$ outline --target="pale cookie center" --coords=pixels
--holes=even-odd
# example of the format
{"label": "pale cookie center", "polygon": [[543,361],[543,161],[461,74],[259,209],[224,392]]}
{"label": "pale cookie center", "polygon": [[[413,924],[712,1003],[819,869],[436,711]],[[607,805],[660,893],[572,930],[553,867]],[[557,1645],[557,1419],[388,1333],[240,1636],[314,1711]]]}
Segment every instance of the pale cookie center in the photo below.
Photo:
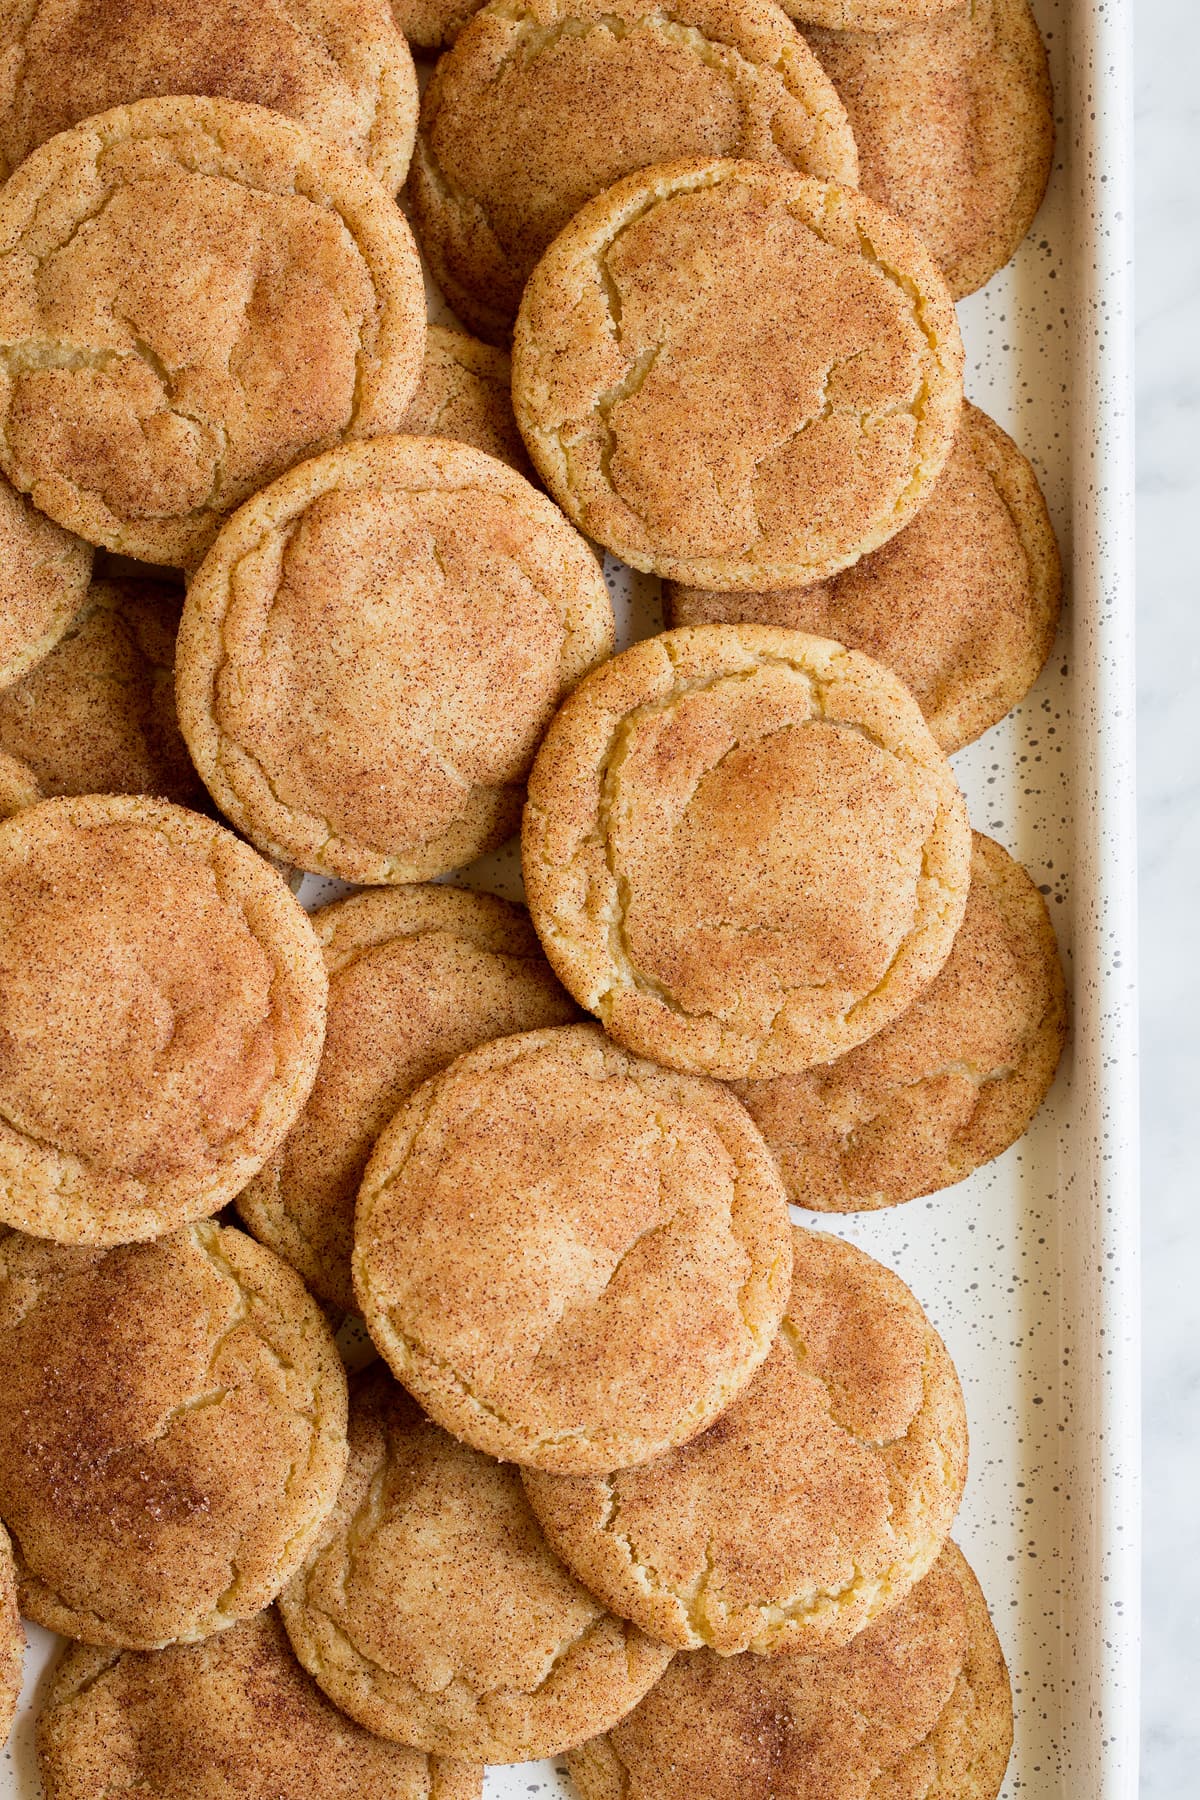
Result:
{"label": "pale cookie center", "polygon": [[0,881],[0,1120],[41,1143],[64,1151],[107,1173],[148,1180],[213,1167],[227,1141],[247,1125],[275,1073],[270,965],[236,904],[224,898],[208,865],[180,858],[150,829],[111,826],[47,846]]}
{"label": "pale cookie center", "polygon": [[7,429],[12,456],[30,481],[65,481],[98,498],[117,518],[146,521],[178,518],[227,506],[313,445],[339,435],[353,419],[360,338],[375,321],[376,303],[369,270],[341,219],[298,195],[264,193],[228,179],[177,171],[113,187],[99,209],[25,273],[11,253],[0,293],[0,341],[13,388]]}
{"label": "pale cookie center", "polygon": [[781,201],[733,181],[659,202],[597,255],[596,278],[607,292],[609,318],[625,371],[593,403],[611,438],[605,466],[611,485],[667,552],[693,556],[744,555],[763,542],[804,544],[806,560],[851,554],[868,528],[898,504],[912,477],[928,345],[907,294],[868,259],[829,246]]}
{"label": "pale cookie center", "polygon": [[256,762],[280,804],[325,822],[331,834],[383,851],[430,841],[459,817],[473,788],[513,785],[521,780],[558,698],[564,628],[552,578],[540,565],[539,528],[525,524],[512,503],[480,489],[461,492],[371,490],[328,494],[311,504],[289,538],[277,573],[239,576],[226,626],[216,711],[223,734]]}
{"label": "pale cookie center", "polygon": [[607,822],[609,857],[619,896],[618,929],[635,981],[654,986],[678,1009],[767,1028],[786,1000],[806,994],[824,1011],[843,1010],[882,982],[916,919],[923,848],[936,819],[936,794],[912,768],[855,728],[815,718],[785,722],[759,736],[740,683],[732,682],[651,714],[633,728],[626,754],[611,775]]}

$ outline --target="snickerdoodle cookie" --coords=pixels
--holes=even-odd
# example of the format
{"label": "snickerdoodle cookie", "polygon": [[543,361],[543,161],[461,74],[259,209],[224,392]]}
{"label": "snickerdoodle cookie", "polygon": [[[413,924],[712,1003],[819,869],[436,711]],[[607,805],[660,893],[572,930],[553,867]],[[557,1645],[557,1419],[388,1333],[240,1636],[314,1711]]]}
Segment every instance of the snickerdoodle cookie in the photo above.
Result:
{"label": "snickerdoodle cookie", "polygon": [[972,0],[925,22],[897,31],[812,31],[808,38],[847,107],[860,152],[862,189],[911,227],[929,246],[956,300],[980,288],[1013,256],[1037,214],[1051,171],[1054,142],[1052,95],[1045,48],[1028,0]]}
{"label": "snickerdoodle cookie", "polygon": [[527,771],[559,700],[612,648],[613,610],[596,556],[547,498],[506,465],[465,444],[430,438],[394,437],[344,446],[297,468],[254,497],[229,521],[189,587],[177,652],[177,697],[181,727],[197,767],[218,805],[260,848],[309,870],[372,885],[422,880],[461,866],[503,841],[518,825]]}
{"label": "snickerdoodle cookie", "polygon": [[812,26],[840,31],[885,32],[930,21],[961,5],[963,0],[787,0],[784,10],[799,22],[808,36]]}
{"label": "snickerdoodle cookie", "polygon": [[36,146],[87,117],[117,105],[164,94],[206,95],[259,104],[292,117],[366,163],[392,193],[404,183],[415,134],[418,99],[413,59],[385,0],[211,0],[201,9],[181,0],[7,0],[0,12],[0,178],[6,177]]}
{"label": "snickerdoodle cookie", "polygon": [[454,1439],[430,1421],[384,1372],[372,1372],[351,1398],[351,1460],[336,1509],[279,1604],[297,1654],[334,1703],[373,1732],[437,1754],[506,1763],[559,1754],[624,1716],[661,1674],[673,1652],[604,1610],[550,1550],[525,1498],[519,1472]]}
{"label": "snickerdoodle cookie", "polygon": [[971,836],[962,795],[912,696],[885,667],[827,640],[762,625],[708,625],[669,632],[631,647],[586,680],[555,717],[530,776],[522,861],[530,911],[550,961],[570,992],[627,1048],[671,1066],[731,1078],[789,1073],[829,1059],[875,1033],[906,1009],[945,962],[966,905]]}
{"label": "snickerdoodle cookie", "polygon": [[0,466],[46,513],[90,541],[158,565],[197,561],[232,507],[301,458],[344,440],[397,429],[416,386],[424,349],[426,300],[411,231],[385,190],[358,161],[277,112],[228,100],[176,96],[117,107],[47,141],[0,188]]}
{"label": "snickerdoodle cookie", "polygon": [[246,1234],[207,1221],[155,1242],[100,1250],[63,1247],[12,1232],[0,1234],[0,1509],[14,1538],[22,1611],[36,1622],[86,1642],[142,1648],[203,1637],[267,1606],[296,1569],[336,1498],[346,1461],[346,1382],[325,1318],[295,1273]]}
{"label": "snickerdoodle cookie", "polygon": [[53,650],[18,682],[0,691],[0,818],[54,794],[145,793],[187,804],[202,798],[204,791],[181,738],[175,712],[173,675],[175,640],[183,595],[161,582],[119,580],[93,583],[79,612]]}
{"label": "snickerdoodle cookie", "polygon": [[402,426],[405,434],[444,437],[468,443],[508,464],[526,477],[533,474],[512,411],[510,362],[506,353],[461,332],[431,325],[421,378]]}
{"label": "snickerdoodle cookie", "polygon": [[38,1758],[47,1800],[121,1800],[122,1795],[157,1800],[369,1800],[481,1800],[483,1772],[481,1766],[447,1761],[374,1737],[333,1707],[297,1662],[276,1614],[271,1609],[199,1643],[150,1653],[72,1646],[56,1668],[38,1723]]}
{"label": "snickerdoodle cookie", "polygon": [[327,979],[313,928],[279,875],[228,830],[180,807],[141,796],[93,796],[47,800],[0,824],[0,1222],[65,1243],[109,1244],[153,1237],[216,1211],[234,1197],[283,1140],[315,1080],[322,1045]]}
{"label": "snickerdoodle cookie", "polygon": [[355,1307],[350,1267],[356,1194],[373,1142],[410,1091],[460,1053],[485,1040],[572,1021],[577,1011],[546,963],[525,911],[493,897],[444,886],[416,886],[367,893],[326,907],[312,917],[331,980],[325,1046],[313,1094],[282,1147],[238,1199],[238,1209],[251,1230],[296,1268],[319,1298],[348,1312]]}
{"label": "snickerdoodle cookie", "polygon": [[6,1740],[18,1705],[22,1685],[24,1638],[17,1603],[16,1575],[10,1541],[4,1527],[0,1524],[0,1748]]}
{"label": "snickerdoodle cookie", "polygon": [[833,86],[795,27],[770,0],[674,0],[652,9],[635,0],[493,0],[473,18],[438,65],[422,101],[420,131],[410,187],[415,227],[436,279],[455,313],[487,339],[507,339],[526,281],[546,247],[586,201],[637,169],[684,157],[742,157],[853,185],[858,178],[855,143]]}
{"label": "snickerdoodle cookie", "polygon": [[677,1657],[647,1697],[617,1728],[570,1755],[567,1765],[583,1800],[756,1800],[917,1800],[996,1800],[1012,1744],[1012,1698],[1005,1661],[979,1585],[960,1552],[951,1544],[907,1599],[845,1646],[780,1658],[722,1658],[706,1650]]}
{"label": "snickerdoodle cookie", "polygon": [[668,584],[664,600],[671,625],[745,621],[799,629],[837,640],[882,662],[900,676],[916,698],[939,745],[948,755],[980,735],[1015,706],[1035,681],[1053,645],[1061,598],[1061,565],[1053,528],[1033,469],[1005,432],[977,408],[967,405],[950,459],[924,508],[900,535],[829,580],[805,587],[730,593]]}
{"label": "snickerdoodle cookie", "polygon": [[451,43],[470,17],[479,10],[482,0],[391,0],[391,11],[396,24],[410,45],[416,50],[428,52],[438,50]]}
{"label": "snickerdoodle cookie", "polygon": [[84,603],[92,570],[93,548],[44,516],[0,474],[0,691],[17,679],[49,652]]}
{"label": "snickerdoodle cookie", "polygon": [[792,1202],[819,1211],[847,1211],[888,1206],[947,1187],[999,1155],[1023,1134],[1053,1081],[1066,1031],[1065,984],[1055,936],[1043,898],[1027,873],[994,841],[975,833],[970,888],[965,915],[949,958],[933,982],[901,1018],[840,1059],[797,1075],[736,1086],[775,1154]]}
{"label": "snickerdoodle cookie", "polygon": [[793,1285],[779,1336],[752,1383],[706,1433],[641,1467],[589,1478],[526,1473],[527,1493],[552,1545],[586,1585],[617,1613],[679,1650],[707,1646],[723,1654],[790,1652],[820,1643],[842,1643],[900,1600],[931,1567],[950,1531],[966,1476],[967,1429],[961,1389],[950,1356],[915,1298],[895,1274],[856,1248],[830,1236],[795,1230]]}
{"label": "snickerdoodle cookie", "polygon": [[961,410],[963,352],[953,305],[933,258],[912,232],[864,195],[774,166],[744,161],[690,161],[639,172],[587,203],[542,257],[523,295],[513,343],[513,406],[531,456],[554,496],[579,527],[635,568],[691,585],[722,588],[797,585],[834,573],[895,535],[924,504],[952,448]]}
{"label": "snickerdoodle cookie", "polygon": [[783,1193],[771,1158],[744,1108],[719,1084],[668,1072],[623,1053],[590,1024],[511,1036],[468,1052],[415,1091],[382,1135],[367,1167],[357,1206],[353,1267],[356,1293],[371,1336],[395,1373],[440,1424],[490,1454],[565,1473],[597,1473],[643,1461],[702,1432],[743,1389],[768,1352],[786,1301],[791,1268],[791,1236]]}

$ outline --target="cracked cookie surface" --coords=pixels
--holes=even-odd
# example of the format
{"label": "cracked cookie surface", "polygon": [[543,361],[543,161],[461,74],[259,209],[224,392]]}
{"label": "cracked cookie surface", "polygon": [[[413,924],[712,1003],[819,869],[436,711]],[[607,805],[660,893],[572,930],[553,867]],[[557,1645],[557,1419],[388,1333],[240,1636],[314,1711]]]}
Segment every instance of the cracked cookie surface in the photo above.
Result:
{"label": "cracked cookie surface", "polygon": [[10,1541],[4,1527],[0,1524],[0,1749],[7,1739],[18,1705],[23,1680],[23,1656],[25,1641],[17,1604],[16,1575]]}
{"label": "cracked cookie surface", "polygon": [[177,726],[173,681],[174,657],[182,594],[165,583],[144,579],[93,582],[78,613],[54,648],[20,680],[0,692],[0,818],[44,798],[66,794],[143,793],[189,805],[205,793]]}
{"label": "cracked cookie surface", "polygon": [[1011,259],[1033,222],[1050,178],[1054,144],[1053,102],[1045,46],[1027,0],[972,0],[925,23],[894,31],[811,31],[808,38],[847,107],[860,153],[862,189],[903,221],[927,243],[957,300],[979,289]]}
{"label": "cracked cookie surface", "polygon": [[345,446],[290,472],[238,510],[190,583],[176,657],[180,724],[196,765],[220,808],[265,851],[315,872],[373,885],[422,880],[458,868],[502,842],[518,825],[527,771],[544,730],[563,695],[612,647],[613,611],[596,556],[547,498],[504,464],[465,444],[430,438],[394,437]]}
{"label": "cracked cookie surface", "polygon": [[115,106],[163,94],[203,95],[259,104],[293,118],[367,164],[391,193],[404,182],[415,134],[418,95],[411,55],[393,20],[386,0],[214,0],[200,11],[185,0],[7,0],[0,17],[0,178],[5,178],[39,145],[85,118]]}
{"label": "cracked cookie surface", "polygon": [[570,992],[631,1050],[674,1067],[730,1078],[761,1078],[806,1068],[864,1040],[904,1011],[943,965],[962,917],[969,879],[970,834],[963,797],[913,698],[883,665],[826,640],[766,626],[712,625],[670,631],[622,653],[584,682],[556,716],[531,773],[523,832],[523,868],[530,912],[551,963]]}
{"label": "cracked cookie surface", "polygon": [[926,1800],[996,1800],[1012,1744],[1012,1697],[1003,1653],[977,1581],[958,1548],[948,1543],[934,1568],[903,1602],[844,1647],[769,1659],[746,1656],[725,1660],[705,1650],[677,1657],[645,1700],[617,1728],[568,1756],[570,1775],[584,1800],[766,1800]]}
{"label": "cracked cookie surface", "polygon": [[961,413],[962,345],[950,295],[928,251],[906,227],[856,191],[749,161],[680,161],[633,175],[585,205],[545,253],[525,289],[512,345],[515,413],[534,463],[568,517],[634,568],[690,585],[723,588],[799,585],[834,573],[895,535],[924,504],[950,452]]}
{"label": "cracked cookie surface", "polygon": [[384,190],[356,160],[278,113],[233,101],[178,96],[117,106],[37,148],[0,191],[0,463],[10,480],[50,516],[92,542],[155,564],[191,564],[200,558],[228,511],[292,464],[335,443],[397,429],[415,387],[424,347],[425,305],[419,259],[408,227]]}
{"label": "cracked cookie surface", "polygon": [[336,1497],[346,1461],[346,1382],[326,1320],[293,1271],[243,1233],[206,1222],[155,1242],[100,1251],[63,1247],[9,1232],[0,1236],[0,1506],[14,1538],[22,1612],[38,1623],[81,1641],[143,1649],[206,1637],[270,1603],[301,1561]]}
{"label": "cracked cookie surface", "polygon": [[313,1093],[280,1151],[237,1199],[238,1210],[251,1230],[300,1272],[318,1297],[348,1312],[356,1310],[350,1268],[356,1195],[373,1143],[411,1090],[464,1051],[485,1040],[573,1021],[577,1011],[549,968],[525,911],[491,896],[432,884],[364,894],[321,909],[311,916],[331,980],[325,1044]]}
{"label": "cracked cookie surface", "polygon": [[615,1611],[676,1649],[710,1648],[724,1655],[788,1652],[846,1641],[903,1597],[934,1563],[950,1531],[966,1478],[966,1420],[959,1381],[944,1346],[913,1295],[891,1271],[851,1245],[822,1234],[793,1230],[793,1285],[778,1338],[752,1383],[705,1434],[640,1467],[600,1477],[564,1477],[526,1471],[526,1491],[550,1542],[583,1582]]}
{"label": "cracked cookie surface", "polygon": [[414,1749],[377,1739],[335,1709],[297,1662],[275,1610],[268,1610],[199,1644],[148,1653],[72,1646],[56,1668],[38,1723],[38,1759],[47,1800],[115,1800],[126,1795],[168,1800],[317,1800],[481,1800],[483,1772],[479,1766],[427,1757]]}
{"label": "cracked cookie surface", "polygon": [[768,1352],[786,1299],[791,1263],[790,1231],[779,1177],[746,1111],[718,1084],[669,1072],[623,1053],[590,1024],[513,1036],[468,1052],[413,1093],[378,1141],[360,1190],[355,1222],[354,1283],[368,1331],[395,1373],[440,1424],[492,1455],[563,1472],[602,1471],[643,1461],[704,1429],[740,1393]]}
{"label": "cracked cookie surface", "polygon": [[843,107],[808,46],[779,10],[758,0],[678,0],[648,8],[641,0],[494,0],[474,17],[439,63],[422,101],[420,136],[410,185],[415,226],[434,275],[454,312],[487,339],[503,342],[511,331],[523,287],[543,251],[585,202],[634,170],[686,156],[740,156],[854,186],[858,161]]}
{"label": "cracked cookie surface", "polygon": [[744,621],[806,631],[847,644],[891,668],[913,692],[941,749],[950,755],[993,725],[1018,703],[1036,679],[1053,645],[1061,599],[1061,566],[1053,528],[1033,469],[1005,432],[977,408],[966,404],[953,452],[926,504],[901,534],[827,581],[789,589],[724,592],[668,584],[664,599],[669,624],[676,626]]}
{"label": "cracked cookie surface", "polygon": [[532,478],[532,470],[512,412],[510,363],[507,354],[462,332],[431,325],[420,382],[403,423],[405,434],[444,437],[465,442],[508,464],[524,477]]}
{"label": "cracked cookie surface", "polygon": [[886,32],[928,22],[960,8],[963,0],[787,0],[784,10],[799,22],[807,37],[812,27],[822,27],[832,31]]}
{"label": "cracked cookie surface", "polygon": [[1024,1133],[1052,1083],[1066,1035],[1066,993],[1061,962],[1046,904],[1029,875],[994,841],[975,833],[967,909],[949,958],[933,982],[902,1017],[844,1057],[792,1077],[735,1085],[771,1147],[793,1204],[821,1211],[851,1211],[889,1206],[950,1186],[1006,1150]]}
{"label": "cracked cookie surface", "polygon": [[300,1659],[337,1705],[372,1731],[437,1753],[507,1763],[557,1754],[623,1717],[659,1676],[673,1653],[607,1612],[555,1557],[529,1509],[517,1471],[457,1441],[427,1419],[391,1377],[376,1369],[357,1386],[352,1400],[350,1464],[336,1508],[310,1555],[281,1598],[281,1611]]}
{"label": "cracked cookie surface", "polygon": [[284,1139],[317,1074],[328,982],[313,929],[279,876],[251,849],[209,819],[143,796],[105,796],[49,799],[0,823],[0,1138],[0,1222],[65,1243],[108,1244],[156,1236],[221,1209]]}
{"label": "cracked cookie surface", "polygon": [[93,563],[92,547],[37,511],[29,501],[0,474],[0,692],[23,675],[53,648],[85,601]]}

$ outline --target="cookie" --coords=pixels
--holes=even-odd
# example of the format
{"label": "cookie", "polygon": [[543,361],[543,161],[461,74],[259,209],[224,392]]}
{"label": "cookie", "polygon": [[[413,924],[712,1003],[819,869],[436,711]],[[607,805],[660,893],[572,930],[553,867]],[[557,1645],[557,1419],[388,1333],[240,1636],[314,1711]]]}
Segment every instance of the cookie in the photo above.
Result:
{"label": "cookie", "polygon": [[19,681],[0,692],[0,818],[42,798],[65,794],[144,793],[188,805],[205,795],[177,726],[173,681],[174,655],[182,595],[159,581],[95,581],[80,610],[55,648]]}
{"label": "cookie", "polygon": [[351,1402],[351,1460],[337,1506],[305,1566],[289,1584],[279,1604],[297,1654],[335,1704],[372,1732],[437,1754],[508,1764],[557,1754],[621,1719],[659,1677],[673,1653],[605,1610],[550,1550],[524,1496],[519,1472],[457,1441],[431,1423],[388,1376],[372,1372]]}
{"label": "cookie", "polygon": [[391,10],[396,24],[408,42],[415,50],[429,52],[439,50],[452,42],[469,18],[478,10],[482,0],[391,0]]}
{"label": "cookie", "polygon": [[221,810],[263,850],[313,871],[368,885],[424,880],[461,866],[501,843],[518,825],[528,767],[551,716],[567,690],[612,648],[613,610],[596,556],[548,500],[507,466],[466,445],[433,438],[388,438],[344,447],[303,465],[249,501],[228,524],[189,586],[177,652],[177,697],[181,727],[195,763]]}
{"label": "cookie", "polygon": [[1054,150],[1053,100],[1045,48],[1028,0],[976,0],[901,30],[806,33],[847,108],[859,149],[862,190],[884,205],[926,242],[957,300],[977,290],[1012,258],[1033,222],[1049,182]]}
{"label": "cookie", "polygon": [[96,796],[45,800],[0,824],[0,1223],[64,1243],[110,1244],[154,1237],[215,1212],[234,1197],[283,1140],[308,1096],[321,1054],[327,982],[319,945],[307,918],[276,872],[222,826],[179,807],[144,797]]}
{"label": "cookie", "polygon": [[374,1737],[336,1710],[298,1664],[273,1609],[196,1644],[147,1653],[72,1645],[56,1668],[38,1723],[38,1761],[47,1800],[118,1800],[118,1796],[153,1796],[156,1800],[316,1800],[482,1800],[482,1768],[438,1759]]}
{"label": "cookie", "polygon": [[17,1606],[16,1575],[10,1542],[4,1527],[0,1524],[0,1748],[6,1741],[18,1706],[23,1680],[23,1656],[25,1640]]}
{"label": "cookie", "polygon": [[340,1359],[322,1314],[292,1270],[242,1232],[205,1222],[150,1244],[91,1250],[54,1245],[13,1232],[0,1235],[0,1509],[14,1537],[22,1612],[41,1625],[86,1642],[142,1649],[205,1637],[269,1605],[299,1564],[335,1500],[346,1464],[346,1382]]}
{"label": "cookie", "polygon": [[382,1134],[368,1165],[356,1206],[354,1287],[370,1334],[395,1373],[439,1424],[490,1455],[565,1473],[592,1473],[633,1465],[698,1434],[729,1405],[767,1355],[786,1301],[791,1263],[790,1229],[779,1177],[744,1108],[718,1084],[672,1074],[622,1053],[592,1025],[514,1035],[468,1052],[415,1091]]}
{"label": "cookie", "polygon": [[234,506],[300,459],[340,442],[397,429],[417,383],[424,349],[425,301],[419,261],[409,228],[385,191],[359,162],[280,114],[234,101],[175,96],[117,107],[49,140],[0,188],[0,466],[51,517],[93,543],[162,566],[197,562]]}
{"label": "cookie", "polygon": [[568,1768],[582,1800],[742,1800],[766,1794],[773,1800],[863,1800],[868,1795],[895,1800],[936,1793],[938,1800],[996,1800],[1012,1744],[1012,1698],[1003,1654],[976,1579],[956,1547],[948,1544],[934,1568],[906,1600],[843,1648],[774,1659],[750,1657],[724,1659],[707,1650],[677,1657],[642,1704],[615,1729],[568,1756]]}
{"label": "cookie", "polygon": [[581,529],[637,569],[696,587],[751,588],[802,584],[834,573],[895,535],[924,504],[950,452],[961,414],[962,346],[951,298],[930,254],[910,231],[863,194],[746,160],[672,163],[631,176],[584,206],[544,255],[525,289],[513,342],[513,406],[530,454],[553,496]]}
{"label": "cookie", "polygon": [[465,442],[504,462],[526,477],[533,475],[512,411],[510,362],[506,353],[458,331],[431,325],[420,382],[403,423],[405,434],[445,437]]}
{"label": "cookie", "polygon": [[737,1084],[737,1091],[773,1149],[792,1203],[818,1211],[852,1211],[889,1206],[948,1187],[1001,1154],[1025,1132],[1054,1079],[1066,1032],[1065,985],[1054,932],[1045,903],[1029,875],[995,842],[976,832],[966,913],[949,958],[934,981],[905,1014],[866,1043],[829,1064],[786,1078]]}
{"label": "cookie", "polygon": [[0,475],[0,693],[52,650],[84,603],[91,574],[93,555],[91,547],[40,513]]}
{"label": "cookie", "polygon": [[914,695],[939,746],[950,755],[1000,720],[1031,688],[1053,646],[1061,600],[1061,564],[1052,525],[1033,469],[1006,433],[977,408],[967,405],[952,454],[928,502],[902,533],[833,578],[806,587],[731,593],[667,584],[663,605],[671,626],[744,621],[802,630],[837,640],[882,662],[897,674]]}
{"label": "cookie", "polygon": [[217,0],[200,11],[178,0],[22,0],[18,18],[10,7],[0,45],[0,179],[4,179],[38,146],[87,117],[117,105],[164,94],[203,95],[259,104],[289,116],[367,164],[392,194],[405,180],[415,134],[418,98],[412,57],[385,0]]}
{"label": "cookie", "polygon": [[572,1021],[577,1011],[547,966],[525,911],[493,897],[444,886],[421,886],[372,892],[325,907],[312,917],[331,981],[325,1046],[313,1094],[282,1147],[238,1199],[238,1210],[251,1230],[295,1267],[318,1297],[345,1312],[355,1309],[350,1267],[355,1199],[372,1144],[410,1091],[462,1052],[485,1040]]}
{"label": "cookie", "polygon": [[824,1062],[876,1033],[908,1007],[944,964],[964,912],[970,871],[970,829],[955,778],[906,688],[883,666],[827,640],[761,625],[712,625],[677,630],[634,645],[585,681],[556,716],[531,772],[523,835],[523,863],[530,916],[565,987],[628,1049],[671,1066],[728,1078],[765,1078]]}
{"label": "cookie", "polygon": [[683,157],[742,157],[855,185],[858,159],[843,108],[815,58],[792,24],[768,0],[676,0],[655,10],[627,0],[495,0],[474,16],[439,62],[422,100],[420,131],[410,186],[414,224],[435,278],[455,313],[482,336],[500,343],[509,336],[524,286],[543,251],[586,201],[634,171]]}
{"label": "cookie", "polygon": [[909,1592],[934,1563],[954,1521],[966,1476],[967,1428],[961,1388],[948,1352],[915,1298],[895,1274],[857,1248],[826,1235],[794,1230],[794,1275],[785,1317],[770,1354],[746,1390],[706,1433],[646,1465],[601,1476],[569,1477],[526,1471],[526,1492],[553,1548],[609,1608],[676,1649],[710,1648],[724,1655],[788,1652],[847,1641]]}
{"label": "cookie", "polygon": [[961,0],[789,0],[784,9],[799,23],[807,36],[815,26],[832,31],[886,32],[924,23],[943,16],[961,5]]}

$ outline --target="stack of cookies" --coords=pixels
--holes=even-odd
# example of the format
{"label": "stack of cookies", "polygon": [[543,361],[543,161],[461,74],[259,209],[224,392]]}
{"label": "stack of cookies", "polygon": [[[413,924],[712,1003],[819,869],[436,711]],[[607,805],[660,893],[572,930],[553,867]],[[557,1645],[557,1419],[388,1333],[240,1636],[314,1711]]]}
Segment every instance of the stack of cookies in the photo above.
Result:
{"label": "stack of cookies", "polygon": [[[1065,1034],[1064,978],[1043,897],[1002,846],[973,831],[949,758],[1023,698],[1052,648],[1061,596],[1058,550],[1033,470],[1003,430],[965,401],[956,303],[1012,256],[1045,190],[1053,136],[1044,49],[1024,0],[684,0],[650,12],[612,0],[219,0],[197,19],[169,0],[35,0],[5,30],[0,118],[0,1738],[21,1690],[21,1615],[72,1640],[41,1699],[37,1745],[46,1800],[478,1800],[485,1765],[563,1755],[583,1800],[995,1799],[1013,1741],[1009,1677],[978,1583],[950,1535],[967,1478],[967,1416],[951,1356],[911,1290],[869,1254],[790,1215],[880,1209],[950,1187],[1017,1141],[1051,1086]],[[622,650],[598,549],[661,582],[666,630]],[[445,881],[520,832],[527,908]],[[428,323],[421,256],[450,307],[479,337]],[[344,885],[310,916],[295,895],[305,874]],[[444,50],[420,98],[410,47]]]}

